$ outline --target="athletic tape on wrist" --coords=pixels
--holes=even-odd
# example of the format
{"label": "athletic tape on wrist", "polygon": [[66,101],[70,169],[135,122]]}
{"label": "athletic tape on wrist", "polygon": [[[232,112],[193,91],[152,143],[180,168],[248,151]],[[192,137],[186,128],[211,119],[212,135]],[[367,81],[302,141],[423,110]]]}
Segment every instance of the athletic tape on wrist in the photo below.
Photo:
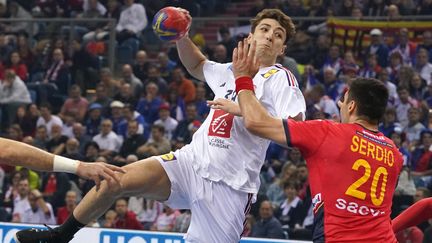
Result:
{"label": "athletic tape on wrist", "polygon": [[61,156],[56,155],[54,156],[53,167],[53,171],[56,172],[64,172],[69,173],[76,174],[79,163],[79,161],[66,158]]}
{"label": "athletic tape on wrist", "polygon": [[241,76],[235,80],[236,86],[236,92],[238,95],[240,91],[243,90],[249,90],[253,92],[254,92],[254,90],[253,81],[251,77],[247,76]]}

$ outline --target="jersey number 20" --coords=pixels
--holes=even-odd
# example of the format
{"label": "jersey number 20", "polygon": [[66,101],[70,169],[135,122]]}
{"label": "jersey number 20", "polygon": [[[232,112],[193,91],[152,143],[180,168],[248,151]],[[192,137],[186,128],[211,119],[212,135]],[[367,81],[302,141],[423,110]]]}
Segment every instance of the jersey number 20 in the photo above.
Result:
{"label": "jersey number 20", "polygon": [[[379,166],[374,173],[371,185],[370,191],[370,195],[372,203],[376,206],[380,206],[383,202],[385,194],[388,172],[386,168]],[[363,200],[366,198],[366,193],[358,189],[370,179],[372,173],[370,164],[366,160],[362,159],[357,159],[354,163],[352,167],[353,170],[358,171],[360,167],[364,167],[364,173],[362,177],[349,186],[345,193],[347,195]],[[377,194],[377,187],[382,175],[382,179],[381,188],[379,196]]]}

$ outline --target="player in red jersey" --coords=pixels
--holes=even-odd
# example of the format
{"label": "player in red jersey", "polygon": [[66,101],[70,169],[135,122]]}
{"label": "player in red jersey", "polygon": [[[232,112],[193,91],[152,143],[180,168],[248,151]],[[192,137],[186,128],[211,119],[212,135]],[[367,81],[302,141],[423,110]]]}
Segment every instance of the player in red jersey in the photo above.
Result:
{"label": "player in red jersey", "polygon": [[393,142],[378,131],[378,123],[385,110],[388,97],[388,92],[385,86],[379,81],[374,79],[356,78],[338,103],[341,111],[341,117],[342,123],[320,120],[301,122],[275,118],[269,115],[254,95],[254,88],[251,78],[255,73],[259,64],[255,57],[255,42],[249,47],[244,43],[240,43],[234,52],[233,59],[233,68],[236,81],[236,89],[243,118],[247,129],[254,134],[274,141],[280,144],[298,147],[307,163],[313,200],[315,217],[314,242],[397,242],[392,229],[390,214],[393,194],[403,162],[402,157]]}

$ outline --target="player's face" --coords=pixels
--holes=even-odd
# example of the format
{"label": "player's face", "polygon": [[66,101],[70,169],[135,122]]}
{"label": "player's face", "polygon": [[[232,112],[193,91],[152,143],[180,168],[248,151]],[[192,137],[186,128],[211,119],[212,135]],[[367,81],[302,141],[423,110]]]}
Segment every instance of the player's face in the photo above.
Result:
{"label": "player's face", "polygon": [[256,27],[254,33],[249,35],[249,41],[256,41],[257,46],[256,49],[257,55],[260,60],[262,64],[266,64],[273,65],[278,55],[283,54],[286,47],[284,44],[286,39],[286,32],[284,28],[277,21],[273,19],[263,19]]}

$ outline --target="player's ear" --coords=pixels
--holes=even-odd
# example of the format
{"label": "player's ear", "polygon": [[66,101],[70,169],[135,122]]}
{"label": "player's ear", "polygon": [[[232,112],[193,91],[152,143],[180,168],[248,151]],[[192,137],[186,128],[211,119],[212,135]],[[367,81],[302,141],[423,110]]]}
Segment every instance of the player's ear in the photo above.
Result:
{"label": "player's ear", "polygon": [[348,105],[348,110],[349,114],[353,114],[351,113],[355,112],[356,106],[356,102],[353,100],[351,100]]}
{"label": "player's ear", "polygon": [[285,55],[285,53],[287,46],[285,45],[283,45],[281,49],[281,53],[280,51],[279,55],[283,55],[281,56]]}
{"label": "player's ear", "polygon": [[247,38],[248,45],[249,44],[251,44],[253,34],[251,33],[250,32]]}

